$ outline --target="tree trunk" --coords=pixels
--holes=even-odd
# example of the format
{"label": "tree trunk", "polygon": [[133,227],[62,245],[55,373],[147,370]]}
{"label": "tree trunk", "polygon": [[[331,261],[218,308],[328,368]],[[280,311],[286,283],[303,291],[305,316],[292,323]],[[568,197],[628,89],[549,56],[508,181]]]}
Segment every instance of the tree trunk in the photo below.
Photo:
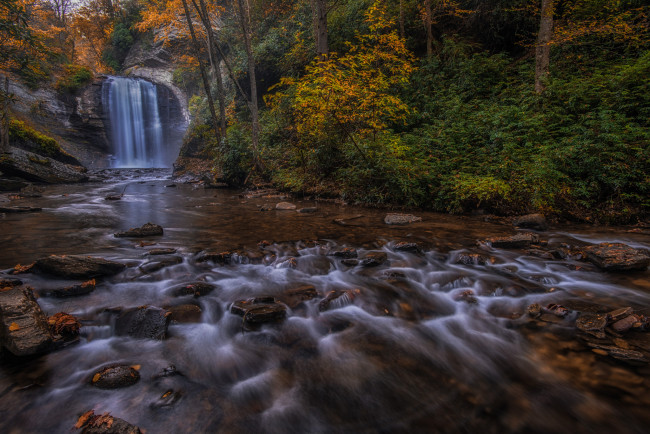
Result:
{"label": "tree trunk", "polygon": [[426,41],[426,47],[427,57],[431,57],[433,53],[433,42],[432,21],[432,17],[431,0],[425,0],[424,3],[425,22],[426,34],[427,32]]}
{"label": "tree trunk", "polygon": [[535,92],[539,94],[543,93],[546,88],[546,80],[549,74],[550,60],[550,45],[553,35],[553,21],[554,17],[553,4],[553,0],[542,0],[540,24],[536,47],[536,54],[535,58],[536,62],[535,71]]}
{"label": "tree trunk", "polygon": [[8,152],[9,150],[9,81],[8,77],[5,77],[2,91],[0,91],[0,105],[1,103],[0,112],[0,153]]}
{"label": "tree trunk", "polygon": [[202,59],[198,42],[195,34],[191,16],[186,0],[182,0],[186,18],[197,60],[198,61],[204,87],[207,97],[212,119],[213,127],[217,136],[220,137],[220,132],[218,126],[218,122],[215,110],[213,98],[212,98],[210,86]]}
{"label": "tree trunk", "polygon": [[399,34],[400,38],[405,38],[405,20],[404,13],[403,0],[399,0]]}
{"label": "tree trunk", "polygon": [[251,146],[253,154],[254,163],[254,168],[260,168],[261,163],[259,157],[259,118],[255,66],[255,60],[252,51],[250,29],[249,25],[250,13],[248,7],[244,5],[244,0],[237,0],[239,15],[239,19],[243,35],[244,43],[248,61],[249,77],[251,91],[250,89],[251,96],[249,104],[252,120],[252,141]]}
{"label": "tree trunk", "polygon": [[[200,10],[198,7],[197,9],[206,30],[210,60],[217,83],[217,96],[219,103],[220,126],[221,136],[224,140],[226,137],[226,130],[227,126],[226,121],[226,111],[225,92],[223,84],[223,79],[221,74],[220,61],[216,51],[216,42],[211,23],[204,0],[199,0]],[[194,2],[195,9],[197,6],[195,2]]]}
{"label": "tree trunk", "polygon": [[329,55],[327,20],[328,11],[327,10],[327,0],[311,0],[313,16],[314,33],[316,52],[320,60],[325,60]]}

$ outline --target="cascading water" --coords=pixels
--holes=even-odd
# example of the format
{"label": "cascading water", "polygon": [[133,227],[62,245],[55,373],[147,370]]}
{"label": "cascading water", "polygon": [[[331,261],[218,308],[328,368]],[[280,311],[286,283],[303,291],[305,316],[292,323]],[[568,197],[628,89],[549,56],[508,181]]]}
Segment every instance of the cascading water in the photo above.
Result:
{"label": "cascading water", "polygon": [[163,134],[163,129],[158,107],[158,96],[156,86],[152,83],[142,79],[119,77],[111,77],[103,84],[102,95],[102,101],[110,122],[110,130],[113,147],[114,159],[110,166],[118,168],[138,168],[165,167],[165,142]]}

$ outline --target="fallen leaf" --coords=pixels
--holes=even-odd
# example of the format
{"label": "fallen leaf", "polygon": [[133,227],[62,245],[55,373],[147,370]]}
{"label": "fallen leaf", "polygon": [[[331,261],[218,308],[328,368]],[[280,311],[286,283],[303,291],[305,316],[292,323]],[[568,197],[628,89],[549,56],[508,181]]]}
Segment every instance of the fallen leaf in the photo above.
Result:
{"label": "fallen leaf", "polygon": [[20,329],[20,327],[17,323],[13,322],[12,322],[9,327],[9,331],[16,331]]}
{"label": "fallen leaf", "polygon": [[87,423],[88,419],[94,415],[94,410],[89,410],[81,416],[79,418],[77,422],[74,426],[75,429],[79,429],[81,428]]}
{"label": "fallen leaf", "polygon": [[101,374],[100,373],[96,373],[93,378],[92,381],[94,383],[98,381],[101,377]]}
{"label": "fallen leaf", "polygon": [[137,371],[139,371],[141,369],[141,365],[137,364],[138,365],[132,365],[131,368]]}

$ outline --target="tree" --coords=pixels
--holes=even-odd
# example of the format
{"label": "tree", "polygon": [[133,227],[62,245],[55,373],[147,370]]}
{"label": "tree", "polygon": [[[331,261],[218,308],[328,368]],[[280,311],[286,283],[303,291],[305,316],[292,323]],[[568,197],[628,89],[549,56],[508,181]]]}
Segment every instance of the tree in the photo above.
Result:
{"label": "tree", "polygon": [[327,21],[328,9],[327,0],[311,0],[313,19],[314,33],[316,52],[321,60],[325,60],[329,56],[328,34]]}
{"label": "tree", "polygon": [[431,0],[424,0],[424,18],[426,33],[426,47],[427,57],[431,57],[433,53],[433,36],[432,19],[432,15]]}
{"label": "tree", "polygon": [[549,73],[550,61],[550,55],[551,43],[553,36],[553,26],[554,10],[553,0],[542,0],[541,9],[540,25],[535,50],[535,92],[539,94],[543,93],[546,87],[546,81]]}

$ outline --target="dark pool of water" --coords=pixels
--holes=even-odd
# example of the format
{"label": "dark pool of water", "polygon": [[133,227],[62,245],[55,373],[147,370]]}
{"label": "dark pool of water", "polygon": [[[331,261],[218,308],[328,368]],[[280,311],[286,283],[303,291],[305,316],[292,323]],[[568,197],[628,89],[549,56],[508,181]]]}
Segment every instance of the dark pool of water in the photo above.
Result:
{"label": "dark pool of water", "polygon": [[[399,228],[383,224],[384,211],[296,200],[298,207],[318,207],[315,213],[258,210],[261,206],[281,201],[275,198],[243,199],[237,191],[204,189],[185,184],[170,188],[169,172],[154,170],[99,171],[94,183],[46,187],[42,198],[13,200],[11,204],[43,207],[41,213],[0,216],[0,270],[50,254],[79,254],[99,256],[129,264],[127,271],[97,283],[97,289],[89,295],[64,299],[42,297],[37,301],[48,315],[63,311],[76,315],[83,323],[80,343],[28,361],[5,360],[0,366],[0,431],[9,433],[69,432],[79,415],[90,409],[120,417],[152,433],[219,432],[352,432],[646,432],[650,417],[650,369],[594,353],[574,327],[576,312],[563,321],[533,321],[524,313],[528,304],[560,303],[581,311],[606,311],[626,305],[646,314],[650,299],[648,272],[607,275],[578,260],[546,260],[517,251],[494,250],[476,245],[476,239],[514,233],[512,227],[483,221],[480,217],[457,217],[418,211],[423,221]],[[140,340],[114,335],[115,308],[197,303],[202,311],[200,323],[172,324],[164,341]],[[280,296],[284,291],[305,284],[314,285],[320,296],[288,311],[287,320],[251,331],[242,326],[242,318],[228,312],[233,301],[261,295]],[[578,246],[603,241],[621,241],[637,247],[650,248],[650,236],[614,228],[575,227],[555,228],[543,235],[551,248],[565,243]],[[100,391],[89,383],[95,371],[114,362],[140,366],[141,380],[131,387]],[[327,252],[353,246],[362,255],[369,251],[384,251],[389,262],[376,268],[348,267]],[[196,262],[196,253],[204,249],[237,250],[266,260],[222,265]],[[138,267],[152,259],[144,254],[152,247],[176,247],[183,262],[146,275]],[[150,247],[137,240],[112,237],[115,232],[150,222],[161,224],[166,232]],[[218,287],[213,293],[196,299],[171,296],[169,288],[202,279]],[[483,252],[494,257],[493,265],[461,266],[454,261],[461,252]],[[628,332],[621,340],[649,357],[650,341],[644,332]],[[318,303],[331,290],[349,290],[353,296],[320,313]],[[27,273],[20,277],[38,291],[60,283]],[[420,254],[394,251],[398,241],[418,242],[424,249]],[[168,389],[181,397],[170,406],[156,405]],[[171,364],[183,375],[153,378]],[[122,201],[105,201],[104,197],[126,189]],[[263,253],[257,246],[262,239],[271,242]],[[471,291],[477,303],[467,303],[466,292]]]}

